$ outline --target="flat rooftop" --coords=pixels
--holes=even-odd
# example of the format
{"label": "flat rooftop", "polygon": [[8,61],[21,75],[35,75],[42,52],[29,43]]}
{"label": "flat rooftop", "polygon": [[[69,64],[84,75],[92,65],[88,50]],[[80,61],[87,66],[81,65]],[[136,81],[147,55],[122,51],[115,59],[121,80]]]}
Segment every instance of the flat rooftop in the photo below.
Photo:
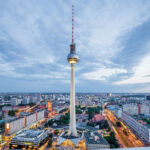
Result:
{"label": "flat rooftop", "polygon": [[32,138],[39,136],[41,134],[42,134],[43,131],[41,130],[26,130],[22,131],[19,135],[18,133],[17,137],[21,137]]}
{"label": "flat rooftop", "polygon": [[33,141],[42,136],[45,132],[45,130],[22,130],[21,132],[17,134],[13,139],[12,137],[12,141]]}
{"label": "flat rooftop", "polygon": [[20,117],[18,118],[14,118],[10,120],[6,121],[6,123],[8,123],[21,119],[25,117]]}
{"label": "flat rooftop", "polygon": [[10,145],[25,146],[38,146],[39,144],[43,144],[42,143],[48,136],[47,131],[45,130],[33,130],[29,129],[31,130],[23,130],[14,137],[11,139],[11,141]]}
{"label": "flat rooftop", "polygon": [[109,145],[107,141],[98,133],[97,132],[93,132],[87,131],[89,132],[84,133],[85,138],[87,143],[90,144],[96,144]]}

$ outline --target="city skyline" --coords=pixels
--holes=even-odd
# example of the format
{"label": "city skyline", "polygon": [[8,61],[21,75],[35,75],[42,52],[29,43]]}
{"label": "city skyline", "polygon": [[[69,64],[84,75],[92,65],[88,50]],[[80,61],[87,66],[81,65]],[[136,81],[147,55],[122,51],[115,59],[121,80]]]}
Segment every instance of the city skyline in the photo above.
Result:
{"label": "city skyline", "polygon": [[[78,92],[149,92],[150,74],[149,66],[150,60],[150,53],[149,42],[150,36],[149,32],[150,20],[150,2],[146,1],[128,1],[124,2],[115,0],[113,1],[96,1],[93,4],[91,0],[81,2],[79,1],[74,2],[76,7],[75,18],[75,37],[77,46],[77,50],[81,59],[77,65],[76,74],[77,78],[76,79],[77,83],[76,90]],[[21,2],[17,1],[0,1],[1,6],[0,13],[1,20],[0,23],[0,84],[1,82],[0,92],[69,92],[70,88],[70,66],[67,64],[66,55],[69,51],[69,47],[71,36],[71,2],[51,1],[38,2],[34,1],[23,1]]]}

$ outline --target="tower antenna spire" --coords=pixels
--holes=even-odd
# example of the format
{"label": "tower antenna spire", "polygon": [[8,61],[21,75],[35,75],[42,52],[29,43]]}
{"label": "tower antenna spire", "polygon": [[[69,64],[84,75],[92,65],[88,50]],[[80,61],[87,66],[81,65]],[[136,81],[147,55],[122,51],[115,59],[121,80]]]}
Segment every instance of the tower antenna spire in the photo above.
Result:
{"label": "tower antenna spire", "polygon": [[70,53],[68,55],[67,59],[68,61],[71,65],[71,79],[70,94],[70,119],[69,130],[68,135],[74,136],[76,137],[78,136],[76,126],[76,118],[75,103],[75,65],[78,61],[78,59],[79,59],[77,54],[76,53],[75,49],[74,36],[74,5],[72,5],[72,43],[70,45]]}
{"label": "tower antenna spire", "polygon": [[72,43],[74,43],[74,5],[72,5]]}

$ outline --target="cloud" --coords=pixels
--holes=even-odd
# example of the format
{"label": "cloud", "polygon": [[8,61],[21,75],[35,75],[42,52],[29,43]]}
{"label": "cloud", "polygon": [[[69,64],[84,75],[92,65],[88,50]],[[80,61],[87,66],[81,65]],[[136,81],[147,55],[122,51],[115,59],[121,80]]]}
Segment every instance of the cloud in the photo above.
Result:
{"label": "cloud", "polygon": [[150,62],[150,52],[149,55],[145,56],[138,65],[133,68],[134,72],[133,76],[132,76],[127,79],[115,82],[115,84],[133,84],[146,83],[150,83],[150,70],[149,66]]}
{"label": "cloud", "polygon": [[108,68],[102,67],[104,68],[100,68],[95,71],[89,73],[85,73],[83,74],[83,78],[90,80],[100,80],[107,81],[107,77],[108,78],[113,75],[121,74],[122,73],[126,73],[127,71],[128,70],[117,68]]}
{"label": "cloud", "polygon": [[[112,89],[119,90],[121,86],[126,88],[128,83],[132,84],[137,83],[141,84],[149,82],[150,69],[147,69],[150,50],[149,49],[149,32],[150,5],[149,1],[134,0],[132,1],[128,0],[124,2],[117,0],[106,0],[96,1],[84,0],[82,1],[75,1],[75,37],[76,49],[80,59],[79,63],[76,66],[76,82],[77,80],[78,91],[93,84],[94,88],[100,86],[110,90]],[[45,89],[46,84],[47,88],[58,92],[57,88],[63,90],[62,86],[67,85],[69,90],[68,81],[70,78],[70,66],[67,62],[67,55],[69,52],[69,45],[71,42],[71,2],[59,1],[54,0],[50,1],[46,0],[43,2],[31,0],[31,1],[6,0],[5,3],[0,2],[0,76],[5,82],[2,86],[10,83],[14,84],[15,81],[14,89],[20,89],[19,83],[26,85],[28,87],[22,87],[22,90],[31,86],[30,90],[37,89],[35,90]],[[38,82],[38,88],[36,88],[36,82]],[[131,85],[128,89],[134,88]],[[9,90],[9,85],[5,89]],[[31,80],[33,84],[29,84]],[[28,85],[24,83],[28,81]],[[66,86],[64,90],[68,90]]]}
{"label": "cloud", "polygon": [[[139,62],[141,57],[143,57],[142,54],[147,54],[148,50],[145,46],[149,38],[148,33],[143,32],[147,27],[147,31],[149,26],[147,22],[150,16],[148,12],[149,12],[150,8],[141,2],[137,3],[133,2],[126,1],[126,3],[120,3],[120,1],[113,1],[112,3],[104,2],[103,0],[103,5],[99,2],[93,4],[89,3],[90,7],[86,7],[84,10],[84,13],[81,14],[83,19],[78,18],[79,30],[78,35],[79,33],[78,46],[79,52],[82,58],[86,60],[86,64],[85,62],[84,65],[87,70],[80,76],[84,79],[93,80],[100,80],[107,81],[111,83],[119,81],[123,78],[127,79],[131,77],[134,71],[134,66]],[[86,65],[88,60],[92,60],[90,65]],[[98,13],[96,13],[97,8],[100,7]]]}
{"label": "cloud", "polygon": [[[136,27],[142,24],[150,17],[149,13],[145,13],[149,11],[149,7],[144,4],[141,8],[140,4],[142,3],[136,3],[136,5],[132,2],[126,1],[126,3],[122,3],[121,1],[114,1],[110,2],[106,1],[99,2],[97,1],[94,3],[90,1],[89,1],[88,5],[90,5],[90,7],[86,7],[86,4],[81,15],[77,20],[78,25],[77,28],[77,34],[80,36],[77,38],[79,42],[79,48],[81,55],[84,54],[92,56],[97,58],[98,57],[104,57],[103,60],[105,59],[109,59],[114,56],[120,51],[122,50],[123,45],[120,44],[121,40],[120,39],[123,35],[129,32]],[[80,48],[81,45],[81,49]]]}

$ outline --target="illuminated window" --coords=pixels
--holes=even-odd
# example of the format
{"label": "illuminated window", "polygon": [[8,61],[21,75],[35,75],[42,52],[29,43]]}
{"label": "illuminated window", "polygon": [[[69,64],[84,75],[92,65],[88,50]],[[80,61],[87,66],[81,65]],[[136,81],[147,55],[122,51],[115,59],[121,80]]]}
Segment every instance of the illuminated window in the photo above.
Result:
{"label": "illuminated window", "polygon": [[8,130],[9,128],[9,124],[7,122],[6,127]]}

